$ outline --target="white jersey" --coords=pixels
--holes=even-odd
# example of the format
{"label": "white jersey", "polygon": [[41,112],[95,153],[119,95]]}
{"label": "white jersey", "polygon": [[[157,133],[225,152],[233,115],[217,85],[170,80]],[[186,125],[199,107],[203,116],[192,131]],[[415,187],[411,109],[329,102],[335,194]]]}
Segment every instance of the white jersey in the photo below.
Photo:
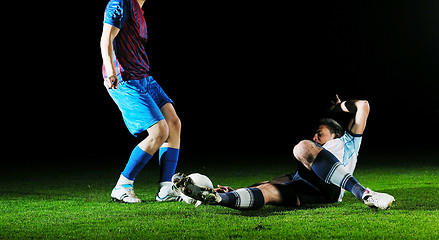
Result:
{"label": "white jersey", "polygon": [[[322,147],[332,153],[343,165],[351,175],[353,175],[356,165],[360,147],[362,139],[362,135],[358,134],[354,134],[347,131],[341,138],[337,138],[329,141],[324,144]],[[341,202],[344,194],[345,189],[342,189],[340,195],[338,202]]]}

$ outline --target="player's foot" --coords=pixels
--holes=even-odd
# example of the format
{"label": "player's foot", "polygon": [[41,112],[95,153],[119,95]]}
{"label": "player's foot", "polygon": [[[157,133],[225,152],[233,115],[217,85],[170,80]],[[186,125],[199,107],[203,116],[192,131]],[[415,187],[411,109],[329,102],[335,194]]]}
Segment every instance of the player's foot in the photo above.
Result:
{"label": "player's foot", "polygon": [[390,207],[395,200],[394,197],[388,194],[384,193],[375,192],[367,188],[363,195],[363,202],[368,206],[374,208],[378,208],[386,210],[386,209],[390,208]]}
{"label": "player's foot", "polygon": [[136,195],[134,192],[133,185],[131,184],[124,184],[122,185],[117,185],[113,190],[111,194],[112,199],[115,201],[126,203],[140,203],[141,201]]}
{"label": "player's foot", "polygon": [[171,201],[186,202],[184,203],[195,205],[196,207],[201,204],[201,202],[190,197],[185,195],[176,188],[172,183],[173,182],[162,182],[161,184],[160,182],[160,187],[159,191],[156,196],[156,201],[161,202],[173,202]]}
{"label": "player's foot", "polygon": [[179,201],[183,201],[181,197],[181,193],[175,189],[175,186],[171,183],[173,182],[161,182],[159,191],[156,196],[156,201],[161,202],[168,202]]}
{"label": "player's foot", "polygon": [[[172,181],[175,187],[181,192],[185,195],[197,200],[201,201],[202,203],[211,204],[216,204],[221,201],[221,197],[214,190],[207,187],[202,187],[195,185],[193,181],[190,177],[186,176],[182,173],[177,173],[172,177]],[[196,207],[201,204],[199,203],[195,203]]]}

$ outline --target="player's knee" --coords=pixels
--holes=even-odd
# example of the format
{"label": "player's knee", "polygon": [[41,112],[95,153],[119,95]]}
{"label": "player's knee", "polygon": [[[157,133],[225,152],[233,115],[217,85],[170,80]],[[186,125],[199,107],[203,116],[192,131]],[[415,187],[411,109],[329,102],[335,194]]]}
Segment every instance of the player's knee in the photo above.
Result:
{"label": "player's knee", "polygon": [[154,132],[150,134],[154,141],[160,144],[165,142],[169,136],[169,127],[166,121],[160,121],[153,126],[156,128]]}
{"label": "player's knee", "polygon": [[170,131],[176,132],[180,132],[181,130],[181,121],[176,115],[174,118],[167,120],[167,123],[169,127]]}
{"label": "player's knee", "polygon": [[301,162],[306,166],[312,163],[315,156],[320,150],[315,148],[317,148],[317,147],[312,141],[306,140],[302,140],[294,147],[293,152],[295,158]]}
{"label": "player's knee", "polygon": [[295,158],[299,160],[305,157],[307,152],[308,151],[310,142],[312,143],[311,141],[307,140],[303,140],[298,143],[298,144],[294,146],[293,151],[293,155],[294,153]]}

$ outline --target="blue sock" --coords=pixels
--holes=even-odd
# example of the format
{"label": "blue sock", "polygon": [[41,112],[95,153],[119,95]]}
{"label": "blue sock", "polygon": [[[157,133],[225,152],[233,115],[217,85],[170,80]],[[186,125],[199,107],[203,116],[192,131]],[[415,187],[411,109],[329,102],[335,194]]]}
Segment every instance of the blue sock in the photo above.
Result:
{"label": "blue sock", "polygon": [[178,161],[179,151],[179,149],[164,147],[163,147],[159,149],[159,155],[160,177],[160,182],[171,181],[171,179],[175,172]]}
{"label": "blue sock", "polygon": [[354,194],[358,198],[356,199],[362,200],[363,193],[366,189],[354,178],[338,160],[334,155],[327,150],[323,149],[316,157],[312,165],[312,169],[316,174],[320,178],[327,183],[331,183],[344,189]]}
{"label": "blue sock", "polygon": [[227,193],[219,193],[221,200],[219,203],[219,205],[228,207],[241,210],[246,210],[244,209],[251,210],[258,209],[263,207],[265,203],[265,200],[261,190],[257,188],[243,188]]}
{"label": "blue sock", "polygon": [[134,180],[137,175],[150,159],[153,156],[143,151],[140,147],[136,146],[132,152],[127,164],[123,172],[122,173],[123,176],[130,180]]}

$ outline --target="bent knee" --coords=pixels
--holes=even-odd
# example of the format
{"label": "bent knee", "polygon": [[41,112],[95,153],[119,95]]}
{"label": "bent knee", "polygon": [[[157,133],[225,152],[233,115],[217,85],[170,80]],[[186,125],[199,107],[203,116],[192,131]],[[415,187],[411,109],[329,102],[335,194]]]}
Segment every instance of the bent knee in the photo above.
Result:
{"label": "bent knee", "polygon": [[293,152],[295,158],[301,162],[306,166],[307,166],[312,163],[319,152],[320,152],[322,148],[317,146],[315,143],[309,140],[302,140],[294,147]]}
{"label": "bent knee", "polygon": [[169,127],[166,121],[164,120],[162,120],[158,122],[153,126],[155,128],[154,131],[150,132],[150,135],[155,141],[160,142],[165,142],[166,140],[169,136]]}
{"label": "bent knee", "polygon": [[302,158],[307,155],[311,148],[316,145],[311,141],[309,140],[303,140],[298,143],[298,144],[294,146],[293,151],[294,156],[298,159],[301,158]]}
{"label": "bent knee", "polygon": [[171,129],[173,131],[180,131],[181,129],[181,120],[176,116],[171,119],[169,119],[166,121],[168,125],[169,129]]}

